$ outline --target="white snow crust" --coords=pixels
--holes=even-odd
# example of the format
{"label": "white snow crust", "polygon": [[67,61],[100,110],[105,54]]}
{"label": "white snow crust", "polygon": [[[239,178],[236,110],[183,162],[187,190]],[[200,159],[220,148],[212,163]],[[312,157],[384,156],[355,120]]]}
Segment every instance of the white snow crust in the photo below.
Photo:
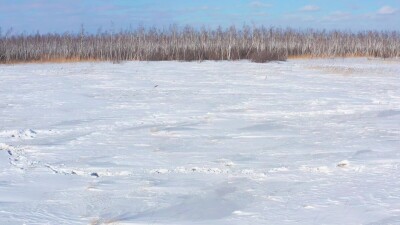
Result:
{"label": "white snow crust", "polygon": [[192,224],[239,225],[252,224],[358,224],[379,225],[400,224],[400,60],[354,59],[317,59],[257,64],[246,61],[228,62],[127,62],[121,64],[101,63],[42,64],[0,65],[0,224]]}

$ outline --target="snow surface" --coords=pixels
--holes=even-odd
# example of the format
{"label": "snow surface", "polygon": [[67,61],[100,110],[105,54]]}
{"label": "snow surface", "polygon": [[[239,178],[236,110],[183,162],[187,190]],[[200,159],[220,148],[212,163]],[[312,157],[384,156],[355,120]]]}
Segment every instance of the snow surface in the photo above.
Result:
{"label": "snow surface", "polygon": [[292,60],[280,63],[256,64],[245,61],[230,62],[128,62],[120,64],[102,63],[0,65],[0,224],[270,224],[367,224],[371,225],[400,224],[400,61],[392,60],[348,59],[321,59],[317,60]]}

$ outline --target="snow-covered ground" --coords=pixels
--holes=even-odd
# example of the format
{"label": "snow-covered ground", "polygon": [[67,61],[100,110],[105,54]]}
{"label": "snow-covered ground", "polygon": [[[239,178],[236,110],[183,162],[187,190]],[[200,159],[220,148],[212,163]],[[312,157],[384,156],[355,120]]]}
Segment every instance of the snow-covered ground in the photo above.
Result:
{"label": "snow-covered ground", "polygon": [[217,224],[367,224],[371,225],[400,224],[400,61],[393,60],[345,59],[323,59],[317,60],[291,60],[279,63],[256,64],[245,61],[230,62],[128,62],[120,64],[100,63],[0,65],[0,224]]}

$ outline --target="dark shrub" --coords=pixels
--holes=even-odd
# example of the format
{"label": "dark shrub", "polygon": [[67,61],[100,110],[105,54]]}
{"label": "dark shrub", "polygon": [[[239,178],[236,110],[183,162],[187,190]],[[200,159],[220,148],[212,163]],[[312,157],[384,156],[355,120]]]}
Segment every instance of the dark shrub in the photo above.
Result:
{"label": "dark shrub", "polygon": [[264,63],[272,61],[286,61],[287,59],[287,55],[286,51],[282,50],[274,50],[270,51],[266,50],[262,50],[262,51],[252,53],[250,56],[250,60],[253,62],[260,63]]}

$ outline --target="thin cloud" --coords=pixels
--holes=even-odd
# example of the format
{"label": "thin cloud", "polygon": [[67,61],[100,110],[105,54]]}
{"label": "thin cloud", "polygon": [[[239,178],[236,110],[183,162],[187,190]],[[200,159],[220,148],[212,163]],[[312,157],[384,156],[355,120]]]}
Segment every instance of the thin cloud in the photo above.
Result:
{"label": "thin cloud", "polygon": [[393,14],[397,12],[397,9],[390,6],[384,6],[378,10],[378,14],[383,15],[389,15]]}
{"label": "thin cloud", "polygon": [[353,15],[351,13],[339,11],[337,11],[330,13],[330,14],[322,19],[325,21],[331,22],[344,21],[352,19]]}
{"label": "thin cloud", "polygon": [[312,15],[308,14],[296,13],[288,13],[283,15],[284,20],[289,21],[296,21],[307,22],[311,22],[316,21],[316,18]]}
{"label": "thin cloud", "polygon": [[306,12],[310,12],[319,11],[320,9],[320,7],[313,5],[307,5],[299,9],[299,11]]}
{"label": "thin cloud", "polygon": [[265,8],[272,7],[272,4],[267,3],[259,1],[254,1],[250,3],[250,6],[254,8]]}
{"label": "thin cloud", "polygon": [[357,4],[352,4],[348,5],[348,8],[352,10],[359,10],[363,8],[363,7]]}

